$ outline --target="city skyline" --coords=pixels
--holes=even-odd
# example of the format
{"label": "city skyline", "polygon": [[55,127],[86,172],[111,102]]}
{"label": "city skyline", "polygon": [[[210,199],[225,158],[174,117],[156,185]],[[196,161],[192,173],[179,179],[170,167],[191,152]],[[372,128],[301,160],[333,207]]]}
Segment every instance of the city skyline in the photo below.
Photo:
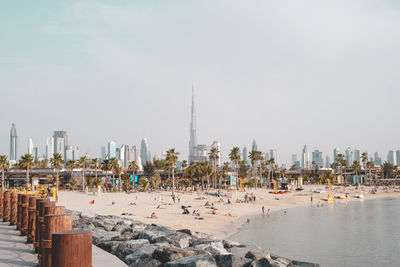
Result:
{"label": "city skyline", "polygon": [[[5,4],[0,12],[1,27],[4,37],[0,47],[5,53],[0,58],[0,72],[2,101],[0,123],[0,153],[9,155],[9,130],[12,123],[18,126],[18,153],[27,150],[29,137],[39,149],[39,155],[43,155],[46,138],[57,129],[65,129],[70,137],[69,143],[79,146],[81,154],[99,155],[101,146],[110,140],[123,144],[134,144],[138,147],[145,136],[153,152],[159,152],[173,147],[181,153],[180,158],[188,158],[190,110],[191,86],[196,88],[197,135],[202,144],[211,144],[215,139],[220,142],[223,161],[233,146],[246,147],[250,150],[252,140],[256,139],[259,150],[266,152],[276,148],[279,161],[290,164],[293,152],[299,155],[305,143],[310,152],[316,149],[326,153],[337,146],[343,151],[348,147],[379,153],[385,160],[388,150],[398,150],[400,129],[396,122],[400,116],[400,111],[395,108],[400,97],[398,73],[400,53],[398,46],[400,38],[396,31],[400,25],[399,6],[395,1],[381,1],[378,9],[375,2],[367,1],[304,2],[298,3],[256,1],[251,4],[238,2],[234,6],[227,1],[188,1],[179,5],[167,4],[115,2],[111,5],[104,3],[82,3],[78,1],[18,5],[12,2]],[[29,42],[29,49],[21,45]]]}

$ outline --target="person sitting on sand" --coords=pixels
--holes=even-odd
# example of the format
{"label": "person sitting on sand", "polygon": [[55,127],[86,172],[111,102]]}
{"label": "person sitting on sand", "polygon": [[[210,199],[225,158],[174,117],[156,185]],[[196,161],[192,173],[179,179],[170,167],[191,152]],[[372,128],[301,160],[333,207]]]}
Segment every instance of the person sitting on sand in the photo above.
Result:
{"label": "person sitting on sand", "polygon": [[205,204],[205,206],[210,206],[210,204],[208,200]]}
{"label": "person sitting on sand", "polygon": [[216,215],[217,214],[215,209],[213,209],[212,212],[213,215]]}
{"label": "person sitting on sand", "polygon": [[154,211],[151,215],[151,219],[158,219],[158,218],[155,213]]}

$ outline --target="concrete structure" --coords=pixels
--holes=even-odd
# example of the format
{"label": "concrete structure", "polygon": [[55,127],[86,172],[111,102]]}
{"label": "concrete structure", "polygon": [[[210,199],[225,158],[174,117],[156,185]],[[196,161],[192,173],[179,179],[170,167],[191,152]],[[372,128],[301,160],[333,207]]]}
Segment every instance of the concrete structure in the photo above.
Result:
{"label": "concrete structure", "polygon": [[16,163],[16,162],[18,158],[18,149],[17,142],[18,140],[16,128],[15,124],[13,123],[11,127],[10,134],[10,154],[9,161],[10,159],[10,164]]}

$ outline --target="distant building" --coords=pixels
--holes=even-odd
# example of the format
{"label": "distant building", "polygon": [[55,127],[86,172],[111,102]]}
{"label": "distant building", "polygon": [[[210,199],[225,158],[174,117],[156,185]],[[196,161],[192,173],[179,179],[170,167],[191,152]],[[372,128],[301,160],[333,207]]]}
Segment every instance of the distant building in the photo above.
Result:
{"label": "distant building", "polygon": [[374,156],[374,161],[373,159],[374,165],[382,165],[382,160],[377,151],[376,153],[375,151]]}
{"label": "distant building", "polygon": [[352,154],[353,154],[349,146],[345,151],[345,158],[347,166],[348,167],[350,167],[352,164]]}
{"label": "distant building", "polygon": [[246,146],[244,146],[243,151],[242,160],[245,160],[247,163],[249,161],[248,156],[248,151]]}
{"label": "distant building", "polygon": [[30,138],[29,137],[28,144],[28,154],[29,154],[33,156],[34,154],[33,147],[34,149],[33,140]]}
{"label": "distant building", "polygon": [[275,149],[270,149],[270,158],[274,158],[276,164],[278,162],[277,155],[277,150]]}
{"label": "distant building", "polygon": [[252,151],[257,151],[258,149],[257,143],[256,143],[255,139],[253,139],[252,146]]}
{"label": "distant building", "polygon": [[393,165],[397,165],[396,152],[394,150],[390,150],[388,153],[387,160],[389,163]]}
{"label": "distant building", "polygon": [[270,155],[269,152],[266,152],[264,157],[265,161],[269,160],[270,159]]}
{"label": "distant building", "polygon": [[38,159],[38,147],[33,147],[33,155],[35,159]]}
{"label": "distant building", "polygon": [[400,150],[397,150],[396,152],[397,166],[400,166]]}
{"label": "distant building", "polygon": [[310,167],[310,156],[308,152],[307,147],[305,144],[302,150],[302,151],[301,168],[304,169],[309,169]]}
{"label": "distant building", "polygon": [[325,167],[328,168],[330,168],[331,164],[330,158],[327,154],[326,156],[325,163]]}
{"label": "distant building", "polygon": [[360,162],[361,160],[360,149],[355,149],[354,152],[353,156],[354,154],[354,161],[356,161]]}
{"label": "distant building", "polygon": [[214,141],[211,145],[211,148],[216,148],[218,150],[217,161],[217,166],[221,166],[221,145],[218,141]]}
{"label": "distant building", "polygon": [[73,160],[76,161],[80,159],[79,151],[79,147],[75,146],[67,146],[65,152],[65,161]]}
{"label": "distant building", "polygon": [[54,139],[54,154],[58,153],[59,154],[61,155],[64,160],[65,160],[65,150],[68,145],[68,137],[66,131],[62,131],[62,130],[60,131],[54,131],[53,137]]}
{"label": "distant building", "polygon": [[106,158],[111,159],[111,158],[115,158],[117,157],[116,146],[116,142],[112,141],[109,141],[107,145],[107,153]]}
{"label": "distant building", "polygon": [[141,142],[140,157],[143,165],[145,165],[149,160],[150,162],[149,154],[148,143],[146,138],[143,138]]}
{"label": "distant building", "polygon": [[297,160],[297,155],[296,154],[292,154],[292,165],[295,165],[295,163]]}
{"label": "distant building", "polygon": [[339,153],[340,155],[340,151],[339,148],[334,148],[333,153],[333,162],[336,163],[337,163],[337,157]]}
{"label": "distant building", "polygon": [[316,162],[315,163],[318,167],[322,167],[324,166],[323,163],[323,159],[322,152],[317,149],[312,152],[312,162]]}
{"label": "distant building", "polygon": [[47,159],[51,159],[53,157],[54,153],[54,137],[47,137],[46,140],[46,147],[45,158]]}
{"label": "distant building", "polygon": [[18,149],[17,142],[18,140],[16,128],[15,124],[13,123],[11,127],[10,134],[10,155],[9,160],[10,158],[10,164],[15,164],[18,158]]}
{"label": "distant building", "polygon": [[102,160],[106,159],[107,155],[107,150],[105,146],[102,146],[101,149],[101,158]]}

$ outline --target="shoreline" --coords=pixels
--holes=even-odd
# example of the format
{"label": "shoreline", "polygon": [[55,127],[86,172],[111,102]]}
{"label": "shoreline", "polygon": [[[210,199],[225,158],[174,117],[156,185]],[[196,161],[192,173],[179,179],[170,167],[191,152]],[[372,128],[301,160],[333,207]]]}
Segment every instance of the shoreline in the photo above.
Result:
{"label": "shoreline", "polygon": [[[99,196],[92,195],[80,192],[60,191],[59,204],[71,210],[96,212],[101,215],[111,215],[129,219],[133,219],[148,224],[156,224],[169,227],[176,230],[187,229],[219,238],[229,238],[238,233],[248,220],[262,214],[261,207],[265,206],[265,214],[269,208],[272,213],[295,207],[305,207],[310,206],[310,197],[314,188],[325,190],[325,185],[306,185],[304,191],[299,192],[295,191],[284,195],[277,195],[269,194],[267,189],[246,190],[248,192],[228,192],[228,195],[219,198],[201,193],[177,193],[180,197],[180,202],[174,204],[170,196],[170,192],[141,192],[129,194],[125,193],[105,193]],[[352,197],[360,191],[352,187],[347,187],[345,191],[349,192],[349,197],[344,200],[337,199],[335,203],[342,203],[376,199],[384,197],[400,197],[400,192],[382,192],[382,187],[377,194],[364,193],[365,199],[360,199]],[[197,220],[195,216],[182,214],[181,205],[190,206],[189,211],[198,210],[204,220]],[[246,193],[251,194],[253,191],[257,198],[255,203],[237,203],[236,200],[243,200]],[[326,193],[319,194],[313,193],[313,205],[317,205],[319,201],[324,205],[335,204],[323,202],[322,198],[326,197]],[[206,202],[212,203],[217,209],[217,215],[213,215],[210,208],[205,206]],[[156,212],[158,219],[150,219],[150,213]],[[336,194],[340,194],[341,188],[336,187]],[[370,191],[369,187],[363,187],[364,192]],[[229,196],[231,204],[225,203]],[[96,201],[94,205],[89,204],[92,200]],[[224,216],[229,213],[234,216]],[[227,193],[221,189],[222,194]]]}

